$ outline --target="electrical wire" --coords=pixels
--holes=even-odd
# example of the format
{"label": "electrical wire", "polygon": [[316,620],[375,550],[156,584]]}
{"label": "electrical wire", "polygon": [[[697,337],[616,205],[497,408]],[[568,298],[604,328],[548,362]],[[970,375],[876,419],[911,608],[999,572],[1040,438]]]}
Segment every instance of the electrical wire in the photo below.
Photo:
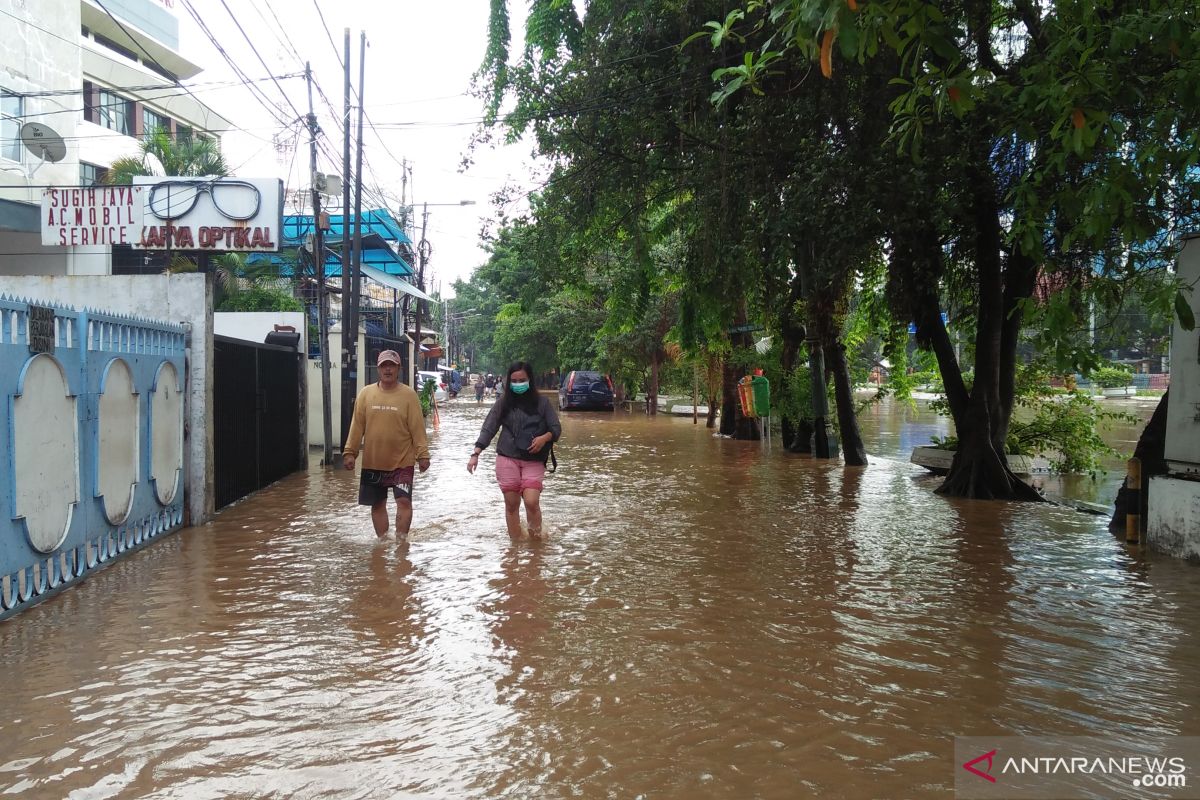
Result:
{"label": "electrical wire", "polygon": [[[118,89],[132,96],[124,99],[136,100],[145,103],[176,97],[180,94],[175,87],[156,85],[149,90],[168,90],[161,94],[152,96],[135,92],[128,88]],[[85,112],[88,106],[81,107],[69,107],[46,111],[23,113],[16,119],[28,119],[65,114],[77,114]],[[215,91],[242,85],[241,81],[213,82],[219,84],[200,89],[200,91]],[[227,129],[204,128],[203,132],[213,133],[249,130],[256,129],[239,127]],[[281,79],[289,79],[302,76],[293,74],[286,74],[274,77]],[[103,84],[95,84],[106,90],[113,88]],[[94,107],[101,108],[108,107],[113,104],[102,104]],[[74,94],[78,94],[83,90],[76,90]],[[257,80],[264,81],[270,78],[262,78]],[[20,95],[25,98],[31,95]]]}
{"label": "electrical wire", "polygon": [[[273,73],[267,65],[254,43],[245,31],[237,17],[232,11],[225,0],[219,0],[220,4],[224,7],[237,28],[243,37],[268,74]],[[279,83],[275,81],[276,86],[298,118],[304,116],[295,105]]]}
{"label": "electrical wire", "polygon": [[217,39],[189,0],[181,0],[184,7],[192,17],[210,42],[242,82],[273,116],[282,127],[289,128],[293,124],[293,120],[288,120],[283,111],[276,107],[272,101],[254,84],[246,73],[236,63]]}

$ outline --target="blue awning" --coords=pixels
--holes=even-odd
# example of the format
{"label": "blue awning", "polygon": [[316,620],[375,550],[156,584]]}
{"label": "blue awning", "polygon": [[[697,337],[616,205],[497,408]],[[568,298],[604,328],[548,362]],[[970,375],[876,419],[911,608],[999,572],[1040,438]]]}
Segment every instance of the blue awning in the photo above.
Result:
{"label": "blue awning", "polygon": [[[363,211],[361,231],[363,237],[373,235],[384,241],[402,245],[411,245],[411,240],[404,232],[399,223],[387,210],[376,209]],[[307,235],[314,232],[313,215],[288,215],[283,218],[282,240],[284,246],[299,246]],[[345,215],[329,215],[329,228],[326,233],[327,243],[340,245],[343,234]],[[351,224],[351,239],[353,232],[353,225]]]}
{"label": "blue awning", "polygon": [[[362,237],[361,263],[391,275],[415,275],[415,270],[380,237],[373,234]],[[284,249],[294,253],[261,253],[251,254],[248,258],[249,263],[260,263],[267,261],[279,267],[281,275],[291,275],[293,264],[295,260],[294,251],[304,240],[304,236],[294,243],[288,241],[288,237],[284,237]],[[326,243],[325,274],[327,278],[341,277],[342,272],[341,265],[340,242]]]}

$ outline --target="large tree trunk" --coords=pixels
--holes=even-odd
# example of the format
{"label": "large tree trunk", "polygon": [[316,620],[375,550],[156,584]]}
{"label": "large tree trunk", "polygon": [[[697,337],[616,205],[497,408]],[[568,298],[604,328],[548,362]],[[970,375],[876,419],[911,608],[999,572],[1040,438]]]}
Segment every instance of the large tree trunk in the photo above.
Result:
{"label": "large tree trunk", "polygon": [[721,409],[719,433],[724,436],[733,437],[736,431],[736,420],[740,415],[736,383],[737,377],[731,365],[724,365],[722,372],[722,386]]}
{"label": "large tree trunk", "polygon": [[648,380],[646,410],[647,415],[653,416],[657,416],[657,404],[659,384],[659,374],[660,356],[657,351],[651,356],[650,374]]}
{"label": "large tree trunk", "polygon": [[[961,423],[956,419],[959,446],[950,470],[938,493],[950,496],[978,499],[1041,500],[1039,493],[1018,478],[1008,467],[1004,452],[1004,443],[1012,408],[1012,381],[1016,336],[1005,337],[1006,322],[1015,316],[1005,304],[1023,287],[1015,286],[1006,291],[1002,259],[1002,233],[992,177],[988,163],[988,150],[986,146],[976,155],[970,176],[972,213],[976,235],[973,247],[978,278],[978,306],[975,355],[975,377],[966,414]],[[1002,384],[1008,396],[1002,401]]]}
{"label": "large tree trunk", "polygon": [[978,402],[973,398],[967,417],[967,426],[959,431],[959,444],[946,479],[936,492],[947,496],[977,499],[1025,500],[1034,501],[1043,500],[1037,491],[1019,479],[1009,468],[1003,455],[994,448],[990,434],[989,412],[982,401]]}
{"label": "large tree trunk", "polygon": [[[1133,456],[1141,460],[1141,481],[1138,512],[1143,527],[1147,518],[1149,481],[1152,476],[1166,474],[1165,443],[1169,390],[1161,399],[1152,416],[1139,438]],[[1125,532],[1127,514],[1134,510],[1130,508],[1130,492],[1127,486],[1123,483],[1117,494],[1114,505],[1114,512],[1109,524],[1109,530],[1115,533]]]}
{"label": "large tree trunk", "polygon": [[829,368],[833,374],[839,426],[841,435],[844,461],[849,466],[866,466],[868,461],[857,418],[850,373],[845,353],[845,346],[839,341],[832,341],[825,346],[825,351],[829,359]]}

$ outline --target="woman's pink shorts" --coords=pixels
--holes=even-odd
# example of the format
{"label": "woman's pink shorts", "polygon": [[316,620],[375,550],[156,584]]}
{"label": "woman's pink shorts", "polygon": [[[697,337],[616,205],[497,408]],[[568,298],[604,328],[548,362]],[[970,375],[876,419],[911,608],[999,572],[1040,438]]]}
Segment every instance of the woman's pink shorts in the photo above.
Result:
{"label": "woman's pink shorts", "polygon": [[547,465],[539,461],[520,460],[497,454],[495,462],[495,468],[496,478],[503,492],[518,492],[528,489],[543,489],[543,481]]}

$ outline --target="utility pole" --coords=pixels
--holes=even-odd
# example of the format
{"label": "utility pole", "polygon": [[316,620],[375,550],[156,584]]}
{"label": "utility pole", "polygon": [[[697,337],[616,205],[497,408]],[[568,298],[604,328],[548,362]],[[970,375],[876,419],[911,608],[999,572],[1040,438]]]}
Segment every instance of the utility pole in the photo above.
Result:
{"label": "utility pole", "polygon": [[[418,279],[417,288],[424,293],[424,275],[426,263],[430,254],[430,247],[425,237],[428,214],[428,207],[426,203],[423,208],[421,235],[417,248],[418,262]],[[415,342],[415,350],[413,379],[416,383],[416,373],[419,369],[421,338],[421,324],[424,301],[418,299],[416,303]]]}
{"label": "utility pole", "polygon": [[350,203],[350,117],[351,99],[350,64],[350,30],[347,26],[344,30],[344,109],[343,129],[344,133],[343,152],[343,215],[341,250],[341,306],[342,310],[341,375],[341,413],[340,426],[343,451],[351,422],[356,391],[356,381],[350,366],[350,354],[356,339],[350,325],[352,317],[351,278],[351,257],[349,245]]}
{"label": "utility pole", "polygon": [[[408,236],[410,225],[410,209],[407,203],[407,161],[405,158],[402,162],[402,187],[401,204],[398,210],[401,223],[401,228],[405,235]],[[407,326],[407,321],[412,298],[406,293],[402,300],[402,310],[400,316],[400,333],[406,336],[408,331]],[[415,380],[419,355],[419,342],[414,349],[414,357],[411,370],[413,379]]]}
{"label": "utility pole", "polygon": [[332,417],[330,383],[330,365],[328,349],[328,314],[326,304],[324,235],[321,225],[320,194],[316,179],[317,163],[317,137],[319,130],[313,108],[311,66],[306,62],[306,75],[309,111],[307,121],[310,134],[310,178],[314,215],[314,246],[313,251],[314,277],[316,277],[319,326],[319,352],[321,360],[324,447],[322,464],[327,466],[332,463]]}
{"label": "utility pole", "polygon": [[351,296],[350,309],[351,341],[349,350],[350,374],[355,386],[357,382],[358,357],[357,350],[359,327],[359,295],[361,264],[361,208],[363,176],[362,172],[363,150],[363,135],[365,63],[365,50],[367,45],[365,31],[360,31],[360,80],[358,88],[358,121],[356,162],[353,255],[350,291]]}

